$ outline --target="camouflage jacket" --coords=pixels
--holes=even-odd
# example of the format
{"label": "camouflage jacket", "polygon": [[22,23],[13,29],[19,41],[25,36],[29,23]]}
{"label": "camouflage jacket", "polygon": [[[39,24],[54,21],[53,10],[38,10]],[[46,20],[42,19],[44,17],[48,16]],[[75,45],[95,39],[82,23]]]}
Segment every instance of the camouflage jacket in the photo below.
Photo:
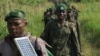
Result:
{"label": "camouflage jacket", "polygon": [[67,20],[62,28],[59,23],[57,22],[59,21],[56,21],[52,22],[48,23],[48,24],[45,29],[41,36],[45,41],[48,41],[46,42],[52,46],[51,52],[55,55],[53,56],[67,56],[68,54],[68,50],[69,52],[68,48],[67,43],[69,37],[70,31],[69,26],[68,28],[68,24]]}

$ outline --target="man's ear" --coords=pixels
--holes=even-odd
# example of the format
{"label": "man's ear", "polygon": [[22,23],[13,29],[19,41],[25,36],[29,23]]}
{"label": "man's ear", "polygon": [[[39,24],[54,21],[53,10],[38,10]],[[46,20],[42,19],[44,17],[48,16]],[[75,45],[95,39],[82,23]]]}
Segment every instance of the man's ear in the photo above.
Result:
{"label": "man's ear", "polygon": [[27,25],[28,24],[26,20],[25,25]]}
{"label": "man's ear", "polygon": [[26,19],[24,19],[25,26],[26,25],[28,24]]}

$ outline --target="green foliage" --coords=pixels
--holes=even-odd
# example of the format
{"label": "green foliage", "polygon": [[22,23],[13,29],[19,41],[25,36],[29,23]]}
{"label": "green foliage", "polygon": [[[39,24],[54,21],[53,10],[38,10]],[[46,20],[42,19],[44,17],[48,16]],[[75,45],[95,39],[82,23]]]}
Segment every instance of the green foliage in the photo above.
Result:
{"label": "green foliage", "polygon": [[47,0],[14,0],[12,1],[18,4],[25,5],[36,6],[40,4],[44,4],[43,3],[47,2]]}
{"label": "green foliage", "polygon": [[[84,30],[85,33],[87,33],[88,36],[88,33],[89,33],[89,36],[91,34],[91,37],[87,39],[90,40],[90,41],[92,44],[95,44],[100,41],[96,39],[99,39],[99,33],[100,33],[100,29],[99,28],[100,28],[99,23],[100,22],[100,19],[99,18],[100,18],[100,13],[99,12],[100,10],[99,9],[100,9],[100,7],[98,5],[99,5],[99,3],[88,3],[88,4],[85,4],[84,11],[82,12],[83,14],[80,13],[80,15],[84,16],[84,17],[82,17],[81,22],[82,23],[82,27]],[[84,12],[84,13],[83,12]],[[81,16],[80,17],[81,17]]]}
{"label": "green foliage", "polygon": [[[43,26],[44,26],[42,21],[43,17],[43,14],[44,12],[47,8],[52,6],[52,3],[44,2],[42,2],[47,0],[41,0],[43,1],[37,0],[31,0],[34,1],[38,1],[42,3],[37,3],[42,5],[33,6],[37,4],[33,3],[33,5],[25,4],[19,4],[18,1],[21,1],[26,3],[28,3],[23,0],[12,0],[14,1],[10,0],[5,1],[7,0],[2,0],[4,1],[0,1],[0,8],[1,6],[0,10],[1,14],[0,12],[0,39],[1,39],[5,38],[3,37],[6,36],[8,32],[7,33],[6,21],[5,23],[4,19],[7,13],[9,13],[9,11],[16,9],[23,9],[21,10],[25,11],[27,20],[28,21],[28,25],[26,29],[26,31],[30,31],[32,34],[33,35],[39,36],[43,30]],[[47,5],[48,4],[50,5]]]}
{"label": "green foliage", "polygon": [[100,33],[100,24],[99,26],[100,22],[100,18],[99,20],[100,16],[100,12],[99,14],[100,9],[99,4],[100,6],[100,2],[91,2],[87,3],[73,3],[71,4],[77,7],[77,9],[81,10],[80,11],[79,16],[79,20],[81,25],[82,37],[81,35],[82,39],[81,37],[82,43],[83,53],[87,56],[100,56],[99,51],[100,53],[99,49],[100,51],[99,47],[100,49],[100,44],[99,46],[100,42],[100,35],[99,37]]}

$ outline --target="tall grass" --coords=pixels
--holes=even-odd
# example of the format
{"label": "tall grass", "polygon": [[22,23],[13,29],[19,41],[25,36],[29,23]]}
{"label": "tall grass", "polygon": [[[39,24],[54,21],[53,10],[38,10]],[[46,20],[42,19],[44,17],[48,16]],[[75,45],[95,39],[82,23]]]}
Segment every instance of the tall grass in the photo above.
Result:
{"label": "tall grass", "polygon": [[100,56],[100,50],[99,52],[100,48],[100,44],[99,46],[100,42],[100,24],[99,26],[100,22],[100,12],[99,14],[100,10],[100,6],[99,8],[100,2],[91,2],[87,3],[73,3],[71,4],[77,7],[77,9],[81,10],[80,11],[79,15],[79,19],[81,26],[81,28],[82,32],[81,30],[82,36],[81,35],[82,39],[81,37],[82,43],[83,53],[87,56]]}

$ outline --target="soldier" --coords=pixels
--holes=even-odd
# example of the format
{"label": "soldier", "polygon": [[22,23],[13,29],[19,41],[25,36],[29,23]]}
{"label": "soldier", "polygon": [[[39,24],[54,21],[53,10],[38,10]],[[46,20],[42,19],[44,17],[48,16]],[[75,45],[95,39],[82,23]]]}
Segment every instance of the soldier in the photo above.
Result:
{"label": "soldier", "polygon": [[72,7],[69,11],[69,16],[68,14],[69,18],[69,21],[68,19],[69,23],[69,26],[71,30],[71,35],[70,35],[69,40],[68,43],[69,41],[70,51],[70,55],[73,56],[81,56],[81,47],[80,34],[80,29],[78,19],[77,20],[78,15],[78,11],[73,5]]}
{"label": "soldier", "polygon": [[48,8],[46,12],[44,12],[44,20],[43,20],[45,24],[45,26],[46,26],[48,22],[55,21],[56,19],[55,11],[54,8],[49,8],[49,10]]}
{"label": "soldier", "polygon": [[[30,36],[32,35],[28,32],[25,32],[25,28],[27,24],[27,22],[25,18],[25,13],[21,10],[13,10],[15,11],[11,11],[5,18],[6,23],[7,21],[7,26],[9,34],[8,34],[0,44],[0,56],[21,56],[21,55],[18,50],[14,42],[14,38],[22,37],[26,36],[29,37],[30,40],[33,46],[37,52],[38,56],[48,56],[45,46],[45,45],[44,41],[40,38],[37,38],[34,36]],[[35,44],[36,40],[37,39],[37,44],[36,42]]]}
{"label": "soldier", "polygon": [[50,10],[50,21],[54,21],[58,18],[57,17],[55,14],[55,9],[53,8],[48,9]]}
{"label": "soldier", "polygon": [[43,20],[46,27],[47,24],[50,20],[50,12],[48,8],[44,13],[44,17]]}
{"label": "soldier", "polygon": [[46,42],[52,46],[52,48],[49,48],[50,50],[54,55],[55,56],[68,56],[69,54],[69,49],[67,43],[67,42],[69,38],[70,30],[68,26],[68,21],[67,23],[66,18],[67,12],[66,14],[67,10],[66,12],[67,8],[68,7],[64,4],[59,4],[56,8],[56,13],[57,17],[58,17],[56,21],[53,21],[47,24],[46,29],[45,27],[43,34],[42,32],[41,38],[42,38],[46,41],[48,41]]}

